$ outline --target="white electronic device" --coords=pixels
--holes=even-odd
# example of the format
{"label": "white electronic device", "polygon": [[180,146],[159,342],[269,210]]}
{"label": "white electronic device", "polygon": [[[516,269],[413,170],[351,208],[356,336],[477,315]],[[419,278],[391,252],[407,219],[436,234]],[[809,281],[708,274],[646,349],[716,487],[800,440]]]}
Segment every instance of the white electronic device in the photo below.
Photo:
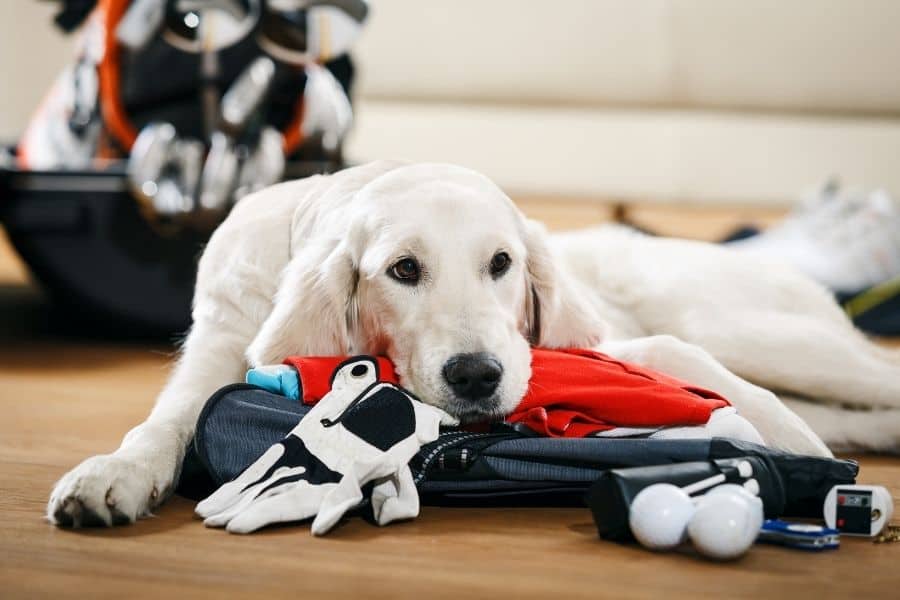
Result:
{"label": "white electronic device", "polygon": [[889,522],[893,513],[893,501],[889,492],[884,486],[860,485],[837,485],[832,488],[826,497],[823,508],[825,520],[829,528],[837,529],[843,534],[873,537],[879,534]]}

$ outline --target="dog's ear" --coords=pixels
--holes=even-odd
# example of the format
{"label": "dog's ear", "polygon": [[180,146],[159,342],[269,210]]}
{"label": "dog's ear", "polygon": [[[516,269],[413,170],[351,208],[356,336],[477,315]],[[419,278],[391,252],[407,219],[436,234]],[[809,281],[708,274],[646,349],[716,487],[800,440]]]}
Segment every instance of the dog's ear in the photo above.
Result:
{"label": "dog's ear", "polygon": [[585,300],[587,291],[569,272],[566,264],[555,257],[548,246],[546,229],[538,222],[526,218],[525,223],[525,242],[527,255],[526,298],[526,333],[532,345],[556,348],[576,347],[587,348],[599,344],[603,337],[604,327],[602,319]]}
{"label": "dog's ear", "polygon": [[293,257],[282,273],[273,309],[247,350],[246,356],[251,366],[279,363],[290,355],[342,355],[351,352],[351,334],[356,326],[358,305],[353,301],[357,283],[357,270],[352,249],[353,235],[340,239],[332,239],[304,245],[300,253]]}

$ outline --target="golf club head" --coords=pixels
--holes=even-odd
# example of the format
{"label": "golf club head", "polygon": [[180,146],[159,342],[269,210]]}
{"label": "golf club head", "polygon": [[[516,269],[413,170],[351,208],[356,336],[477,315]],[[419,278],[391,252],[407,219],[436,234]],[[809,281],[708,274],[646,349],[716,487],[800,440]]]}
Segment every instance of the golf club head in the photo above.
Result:
{"label": "golf club head", "polygon": [[353,114],[350,102],[341,85],[328,69],[314,64],[306,66],[307,80],[304,92],[304,110],[301,131],[305,139],[316,133],[321,133],[323,147],[330,152],[336,152],[352,124]]}
{"label": "golf club head", "polygon": [[164,176],[158,180],[157,191],[151,202],[153,208],[157,215],[165,217],[177,217],[183,215],[191,211],[191,204],[189,199],[185,197],[179,185],[173,177],[169,176]]}
{"label": "golf club head", "polygon": [[71,111],[69,115],[68,126],[76,136],[84,136],[93,125],[99,121],[98,105],[99,101],[99,79],[96,64],[89,60],[79,60],[72,73],[73,78],[72,101]]}
{"label": "golf club head", "polygon": [[211,144],[202,170],[199,208],[208,211],[223,211],[228,207],[235,184],[238,172],[239,161],[231,138],[222,132],[216,131],[211,137]]}
{"label": "golf club head", "polygon": [[256,27],[261,14],[262,0],[172,0],[168,2],[164,17],[163,38],[173,46],[187,52],[197,53],[221,50],[235,44],[244,38]]}
{"label": "golf club head", "polygon": [[167,0],[134,0],[116,27],[116,38],[119,43],[133,51],[142,49],[161,28],[166,12]]}
{"label": "golf club head", "polygon": [[205,151],[205,145],[198,140],[178,140],[174,146],[175,165],[178,169],[179,187],[184,198],[184,212],[191,212],[197,205],[197,195],[199,191]]}
{"label": "golf club head", "polygon": [[261,56],[252,61],[248,67],[241,73],[224,95],[221,102],[221,117],[224,125],[235,132],[242,130],[246,125],[252,115],[259,107],[271,86],[275,73],[275,64],[269,57]]}
{"label": "golf club head", "polygon": [[176,140],[176,131],[174,126],[169,123],[161,122],[155,122],[149,124],[142,129],[132,147],[127,166],[127,176],[133,193],[145,201],[152,201],[158,190],[158,181],[167,165],[172,159],[172,149]]}
{"label": "golf club head", "polygon": [[40,104],[18,143],[20,151],[17,161],[20,166],[29,169],[90,169],[94,163],[102,127],[98,102],[99,80],[97,74],[96,62],[89,55],[94,45],[88,42],[86,54],[73,65],[64,68]]}
{"label": "golf club head", "polygon": [[315,62],[325,62],[348,51],[357,40],[368,14],[369,6],[365,0],[268,0],[267,10],[261,19],[258,38],[261,47],[272,56],[288,64],[303,65]]}
{"label": "golf club head", "polygon": [[283,143],[284,139],[281,133],[272,127],[266,127],[261,133],[258,143],[242,164],[235,198],[238,199],[250,193],[257,191],[280,181],[283,177],[285,165],[285,159],[283,151]]}

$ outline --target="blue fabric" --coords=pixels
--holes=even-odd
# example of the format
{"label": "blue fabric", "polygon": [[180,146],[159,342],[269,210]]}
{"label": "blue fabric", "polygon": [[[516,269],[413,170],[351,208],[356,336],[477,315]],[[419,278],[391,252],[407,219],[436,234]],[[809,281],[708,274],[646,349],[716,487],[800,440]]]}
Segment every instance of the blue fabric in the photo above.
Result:
{"label": "blue fabric", "polygon": [[274,394],[279,394],[291,399],[299,401],[301,392],[299,376],[295,368],[288,365],[272,365],[248,370],[245,379],[246,383],[260,387]]}

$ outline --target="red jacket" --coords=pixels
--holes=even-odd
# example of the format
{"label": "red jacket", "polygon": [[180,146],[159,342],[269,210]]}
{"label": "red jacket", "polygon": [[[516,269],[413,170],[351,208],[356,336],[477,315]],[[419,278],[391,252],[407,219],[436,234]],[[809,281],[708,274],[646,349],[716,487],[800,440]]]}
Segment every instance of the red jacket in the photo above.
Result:
{"label": "red jacket", "polygon": [[[532,374],[526,395],[508,418],[508,422],[521,422],[540,434],[553,437],[583,437],[592,433],[622,427],[685,426],[707,424],[712,411],[730,405],[725,399],[716,393],[651,370],[619,361],[595,351],[578,349],[554,350],[535,348],[532,352]],[[312,404],[329,392],[331,373],[346,357],[289,357],[284,362],[297,368],[301,384],[303,403]],[[399,383],[391,361],[379,356],[380,380]]]}

